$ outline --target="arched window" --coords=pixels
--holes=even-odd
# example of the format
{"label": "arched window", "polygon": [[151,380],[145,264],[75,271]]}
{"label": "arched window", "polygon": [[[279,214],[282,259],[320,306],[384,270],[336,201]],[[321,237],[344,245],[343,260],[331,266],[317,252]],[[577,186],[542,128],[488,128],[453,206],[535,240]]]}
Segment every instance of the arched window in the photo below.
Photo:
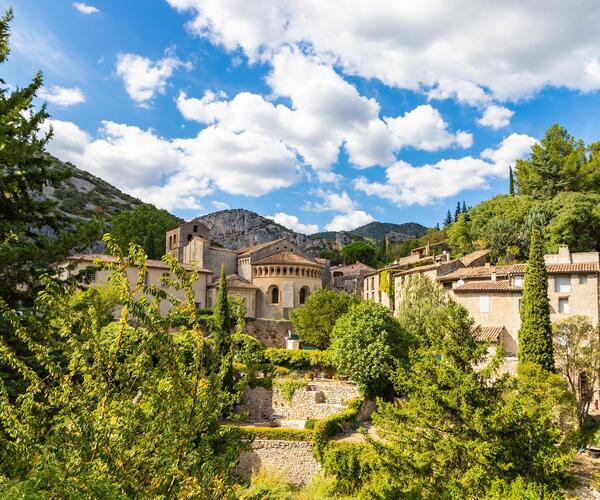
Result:
{"label": "arched window", "polygon": [[196,233],[197,233],[198,227],[199,226],[195,225],[193,227],[193,232]]}
{"label": "arched window", "polygon": [[270,287],[269,291],[269,295],[270,303],[273,304],[278,304],[279,302],[279,290],[277,286],[274,285]]}
{"label": "arched window", "polygon": [[173,245],[172,236],[169,236],[169,248],[172,248]]}
{"label": "arched window", "polygon": [[308,299],[309,293],[309,288],[305,286],[300,289],[299,298],[299,303],[301,304],[305,304],[307,297]]}

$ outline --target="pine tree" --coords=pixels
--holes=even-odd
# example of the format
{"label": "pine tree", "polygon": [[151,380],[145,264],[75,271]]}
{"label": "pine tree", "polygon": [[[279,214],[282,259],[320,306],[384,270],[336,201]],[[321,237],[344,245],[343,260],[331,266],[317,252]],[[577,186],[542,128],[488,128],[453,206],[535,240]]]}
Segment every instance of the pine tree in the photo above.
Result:
{"label": "pine tree", "polygon": [[449,209],[447,210],[447,214],[444,220],[444,224],[443,222],[444,227],[447,227],[451,225],[453,221],[452,216],[452,215]]}
{"label": "pine tree", "polygon": [[454,222],[456,222],[462,212],[461,206],[460,202],[457,202],[457,204],[454,215]]}
{"label": "pine tree", "polygon": [[231,320],[228,301],[226,275],[224,265],[222,265],[221,269],[218,293],[213,315],[213,324],[212,331],[214,342],[214,366],[215,370],[225,369],[224,384],[231,388],[233,380],[231,350]]}
{"label": "pine tree", "polygon": [[530,253],[526,268],[521,306],[521,327],[519,333],[519,364],[529,363],[538,365],[544,369],[550,371],[554,370],[554,362],[548,291],[548,281],[544,259],[542,243],[538,230],[534,226],[531,235]]}
{"label": "pine tree", "polygon": [[465,201],[463,200],[462,204],[461,213],[465,213],[465,215],[468,211],[468,209]]}
{"label": "pine tree", "polygon": [[515,193],[514,176],[512,166],[509,166],[509,193],[510,195],[514,195]]}

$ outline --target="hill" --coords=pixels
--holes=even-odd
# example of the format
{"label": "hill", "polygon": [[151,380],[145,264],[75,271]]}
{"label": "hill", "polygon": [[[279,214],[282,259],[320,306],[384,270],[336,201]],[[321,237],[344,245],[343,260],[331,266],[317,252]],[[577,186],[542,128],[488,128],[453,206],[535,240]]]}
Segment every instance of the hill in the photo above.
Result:
{"label": "hill", "polygon": [[385,238],[388,234],[393,233],[394,241],[403,241],[423,236],[428,228],[420,224],[412,222],[399,224],[393,223],[387,223],[374,221],[349,232],[352,234],[366,238],[379,241]]}

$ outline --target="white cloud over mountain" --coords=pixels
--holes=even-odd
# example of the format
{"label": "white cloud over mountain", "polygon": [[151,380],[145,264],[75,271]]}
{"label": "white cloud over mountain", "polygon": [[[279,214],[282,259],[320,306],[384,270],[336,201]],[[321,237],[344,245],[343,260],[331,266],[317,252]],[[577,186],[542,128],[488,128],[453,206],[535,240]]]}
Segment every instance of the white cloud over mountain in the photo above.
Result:
{"label": "white cloud over mountain", "polygon": [[277,223],[294,231],[304,234],[312,234],[318,231],[318,224],[302,224],[297,216],[288,214],[283,212],[279,212],[272,216],[266,216],[267,218],[272,220]]}
{"label": "white cloud over mountain", "polygon": [[398,161],[386,170],[386,183],[371,182],[364,177],[357,178],[354,183],[355,189],[393,202],[400,205],[410,205],[414,204],[425,205],[441,199],[455,195],[464,189],[487,188],[489,178],[504,178],[508,176],[508,168],[515,160],[526,156],[536,140],[529,136],[521,134],[511,134],[495,149],[485,149],[478,158],[467,156],[456,159],[444,159],[437,162],[416,167],[404,161]]}
{"label": "white cloud over mountain", "polygon": [[375,220],[371,215],[362,210],[353,210],[353,211],[339,215],[334,216],[330,222],[324,227],[328,231],[350,231]]}
{"label": "white cloud over mountain", "polygon": [[195,15],[187,25],[191,31],[231,50],[241,48],[251,61],[272,58],[283,45],[303,44],[320,56],[332,58],[345,74],[377,79],[387,85],[426,92],[430,98],[452,98],[471,104],[485,104],[493,97],[501,100],[521,98],[550,85],[588,91],[600,88],[599,62],[600,42],[597,29],[600,16],[600,4],[594,0],[583,0],[568,5],[559,0],[521,2],[516,0],[502,2],[462,0],[451,2],[436,0],[408,2],[345,0],[257,0],[250,5],[242,0],[167,0],[178,10],[191,10]]}
{"label": "white cloud over mountain", "polygon": [[64,108],[85,102],[85,96],[79,87],[69,88],[54,85],[50,87],[43,87],[39,90],[38,94],[40,98],[58,106]]}

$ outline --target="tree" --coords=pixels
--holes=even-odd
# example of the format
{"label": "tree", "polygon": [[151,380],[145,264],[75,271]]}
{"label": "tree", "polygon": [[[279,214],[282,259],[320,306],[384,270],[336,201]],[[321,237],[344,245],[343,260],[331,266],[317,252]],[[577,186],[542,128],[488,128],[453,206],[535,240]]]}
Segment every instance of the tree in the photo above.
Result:
{"label": "tree", "polygon": [[465,254],[472,252],[474,249],[474,239],[471,230],[471,224],[467,219],[466,214],[459,214],[457,221],[446,230],[448,242],[456,253]]}
{"label": "tree", "polygon": [[338,250],[328,249],[323,250],[319,253],[319,257],[325,259],[329,260],[331,265],[339,265],[343,263],[343,258],[341,254]]}
{"label": "tree", "polygon": [[408,334],[392,316],[388,309],[371,301],[364,301],[351,306],[346,314],[340,317],[335,324],[332,333],[332,340],[330,350],[333,362],[338,370],[349,377],[358,384],[359,388],[367,398],[379,395],[391,395],[390,375],[397,365],[405,361],[407,357],[408,345],[411,340]]}
{"label": "tree", "polygon": [[461,209],[461,213],[467,214],[468,213],[468,209],[465,201],[463,200]]}
{"label": "tree", "polygon": [[547,210],[552,216],[546,228],[546,236],[554,249],[560,244],[568,244],[571,250],[577,252],[596,250],[600,250],[600,194],[592,193],[560,193],[545,204]]}
{"label": "tree", "polygon": [[[499,357],[487,362],[488,343],[475,339],[473,321],[463,307],[451,301],[425,320],[427,342],[418,344],[411,352],[408,366],[399,365],[392,377],[396,391],[404,396],[400,403],[380,403],[373,419],[380,440],[368,439],[380,460],[364,494],[368,498],[482,498],[495,480],[511,482],[521,477],[528,482],[543,484],[552,491],[558,490],[569,475],[570,450],[563,446],[565,435],[557,422],[570,411],[563,381],[557,375],[531,370],[518,379],[496,376]],[[545,398],[539,394],[545,390]]]}
{"label": "tree", "polygon": [[487,245],[490,250],[490,257],[493,262],[504,263],[512,261],[515,253],[515,243],[517,242],[518,228],[508,220],[500,216],[494,216],[488,223],[486,227],[486,239]]}
{"label": "tree", "polygon": [[593,326],[586,316],[574,316],[553,324],[554,352],[557,370],[564,376],[577,403],[579,427],[581,428],[589,416],[589,409],[598,380],[598,374],[600,370],[600,332],[598,328]]}
{"label": "tree", "polygon": [[454,215],[454,222],[457,222],[459,217],[462,212],[461,206],[460,202],[457,202],[457,204]]}
{"label": "tree", "polygon": [[447,214],[444,220],[443,224],[444,228],[445,228],[451,225],[453,221],[451,213],[449,209],[448,208]]}
{"label": "tree", "polygon": [[514,176],[512,166],[509,166],[509,194],[512,196],[516,195],[515,194],[515,189]]}
{"label": "tree", "polygon": [[116,241],[121,247],[126,248],[129,244],[134,243],[143,247],[149,259],[160,259],[165,252],[165,233],[170,229],[182,222],[180,218],[174,216],[165,210],[159,209],[150,204],[142,204],[137,206],[132,211],[125,211],[120,213],[114,217],[111,223],[111,231]]}
{"label": "tree", "polygon": [[372,266],[376,266],[377,256],[377,252],[373,244],[365,241],[355,241],[357,242],[352,242],[343,247],[342,252],[342,256],[345,264],[352,264],[357,262],[361,262]]}
{"label": "tree", "polygon": [[585,145],[582,140],[577,140],[564,128],[555,123],[545,133],[540,142],[535,144],[532,148],[530,159],[526,160],[517,160],[515,169],[519,194],[531,195],[536,198],[548,199],[561,191],[572,191],[585,190],[589,187],[586,183],[586,168],[587,162]]}
{"label": "tree", "polygon": [[379,260],[384,266],[387,262],[387,242],[385,237],[381,239],[379,253]]}
{"label": "tree", "polygon": [[526,266],[521,307],[521,325],[518,336],[519,342],[519,363],[539,365],[543,370],[554,371],[554,361],[548,290],[548,282],[541,240],[537,228],[532,228],[529,259]]}
{"label": "tree", "polygon": [[232,337],[231,327],[232,329],[227,290],[227,284],[224,264],[221,268],[217,300],[214,308],[211,332],[213,337],[214,345],[214,368],[216,371],[223,370],[225,374],[224,377],[224,382],[230,389],[233,385],[233,373],[231,349]]}
{"label": "tree", "polygon": [[[171,269],[170,287],[183,290],[186,298],[183,302],[167,294],[164,288],[144,285],[146,262],[143,250],[135,246],[123,256],[115,242],[106,236],[107,249],[117,260],[101,264],[111,275],[109,289],[118,295],[121,314],[120,319],[105,325],[106,309],[93,295],[85,294],[72,301],[76,288],[70,284],[66,290],[48,279],[34,306],[34,314],[23,316],[0,300],[0,313],[36,355],[47,373],[43,378],[30,369],[19,355],[0,348],[0,368],[10,366],[21,374],[27,387],[21,398],[9,399],[0,383],[0,496],[4,498],[126,498],[134,497],[191,498],[222,498],[231,495],[230,475],[239,455],[241,443],[236,429],[221,426],[221,419],[231,411],[235,398],[224,390],[222,373],[212,373],[205,336],[196,314],[193,286],[199,273],[190,273],[171,257],[165,258]],[[164,316],[159,305],[166,299],[171,303],[171,310]],[[175,330],[172,325],[182,317],[186,318],[186,326]],[[52,355],[47,346],[60,347],[59,356]],[[131,284],[131,266],[137,267],[138,273]]]}
{"label": "tree", "polygon": [[296,309],[291,312],[291,319],[294,330],[305,343],[323,349],[328,349],[331,339],[331,333],[338,318],[347,313],[349,307],[361,301],[358,296],[323,288],[314,291],[308,298],[304,306]]}

